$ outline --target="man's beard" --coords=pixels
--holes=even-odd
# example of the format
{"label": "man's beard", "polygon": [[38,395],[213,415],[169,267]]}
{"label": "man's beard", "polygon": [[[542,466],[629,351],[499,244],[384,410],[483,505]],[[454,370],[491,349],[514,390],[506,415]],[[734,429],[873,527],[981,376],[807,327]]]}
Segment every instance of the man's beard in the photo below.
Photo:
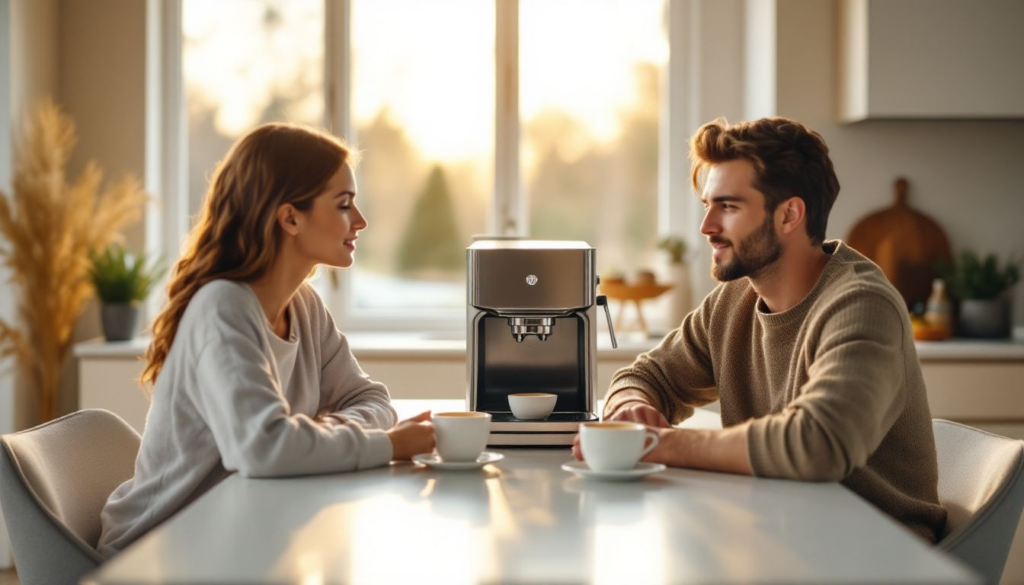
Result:
{"label": "man's beard", "polygon": [[[711,271],[712,276],[719,281],[726,282],[749,276],[756,277],[765,268],[773,264],[781,255],[782,249],[774,230],[773,216],[769,213],[767,218],[756,231],[740,241],[738,246],[732,245],[733,258],[731,262],[717,264],[713,261]],[[729,240],[712,236],[709,241],[713,243],[725,243],[730,244]]]}

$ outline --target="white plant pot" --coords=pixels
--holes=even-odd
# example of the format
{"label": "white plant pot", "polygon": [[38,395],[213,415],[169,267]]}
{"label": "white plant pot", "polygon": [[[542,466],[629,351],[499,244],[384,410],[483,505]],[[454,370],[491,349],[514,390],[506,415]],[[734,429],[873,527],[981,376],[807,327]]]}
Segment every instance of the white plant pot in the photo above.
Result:
{"label": "white plant pot", "polygon": [[669,306],[668,327],[673,330],[679,327],[683,319],[693,308],[689,270],[689,266],[685,263],[673,263],[668,265],[667,272],[669,283],[674,286],[669,292]]}

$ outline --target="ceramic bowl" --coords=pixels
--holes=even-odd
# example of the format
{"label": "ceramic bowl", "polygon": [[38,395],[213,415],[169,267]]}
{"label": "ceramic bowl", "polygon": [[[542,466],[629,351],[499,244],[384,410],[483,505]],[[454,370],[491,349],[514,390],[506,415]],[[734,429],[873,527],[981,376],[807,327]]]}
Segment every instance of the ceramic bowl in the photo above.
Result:
{"label": "ceramic bowl", "polygon": [[526,420],[541,420],[545,419],[550,415],[554,408],[557,400],[557,395],[548,393],[515,393],[508,396],[511,411],[516,418]]}

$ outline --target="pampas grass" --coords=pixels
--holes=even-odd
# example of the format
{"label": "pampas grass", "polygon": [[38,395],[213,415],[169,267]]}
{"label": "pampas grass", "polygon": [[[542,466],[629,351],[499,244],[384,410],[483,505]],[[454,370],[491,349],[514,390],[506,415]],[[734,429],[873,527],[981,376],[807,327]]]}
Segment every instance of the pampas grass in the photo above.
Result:
{"label": "pampas grass", "polygon": [[6,247],[0,247],[0,259],[11,271],[10,280],[22,292],[17,312],[21,327],[0,319],[0,356],[13,356],[37,394],[40,418],[44,421],[55,418],[61,367],[70,347],[74,324],[94,291],[89,279],[90,251],[104,248],[124,226],[138,219],[147,197],[136,178],[128,176],[108,186],[101,194],[102,172],[92,160],[73,184],[66,182],[65,168],[76,139],[74,123],[49,100],[39,105],[27,124],[16,154],[13,196],[9,198],[0,191],[0,236],[6,240]]}

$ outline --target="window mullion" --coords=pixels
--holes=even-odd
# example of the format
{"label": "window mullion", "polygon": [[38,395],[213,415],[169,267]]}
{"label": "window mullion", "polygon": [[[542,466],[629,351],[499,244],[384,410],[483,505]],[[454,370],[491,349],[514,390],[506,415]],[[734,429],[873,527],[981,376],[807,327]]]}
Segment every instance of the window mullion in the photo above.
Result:
{"label": "window mullion", "polygon": [[351,62],[350,58],[351,38],[351,2],[347,0],[325,0],[325,21],[324,40],[325,44],[324,77],[326,87],[325,96],[326,101],[325,114],[327,127],[336,135],[344,138],[354,144],[354,129],[351,123],[350,99],[351,95]]}
{"label": "window mullion", "polygon": [[[158,5],[161,48],[159,91],[161,102],[159,109],[163,112],[159,123],[161,133],[159,171],[162,195],[158,221],[150,221],[147,230],[152,227],[159,232],[159,242],[148,241],[151,250],[153,246],[161,247],[166,257],[177,263],[190,228],[190,198],[187,186],[188,168],[188,129],[186,115],[182,54],[183,50],[182,16],[183,0],[167,0]],[[146,306],[148,319],[152,319],[165,301],[164,294],[151,296]],[[161,292],[164,288],[163,281],[158,288]]]}
{"label": "window mullion", "polygon": [[[351,145],[356,144],[355,130],[351,120],[351,0],[325,0],[324,45],[325,125],[335,135],[343,138]],[[328,297],[325,301],[339,322],[349,322],[351,309],[346,299],[352,299],[350,271],[326,267],[329,282],[326,291]]]}
{"label": "window mullion", "polygon": [[519,59],[518,40],[519,0],[495,0],[496,35],[495,40],[495,90],[495,194],[492,213],[489,218],[491,233],[506,235],[527,235],[529,231],[525,201],[520,190],[519,137]]}

